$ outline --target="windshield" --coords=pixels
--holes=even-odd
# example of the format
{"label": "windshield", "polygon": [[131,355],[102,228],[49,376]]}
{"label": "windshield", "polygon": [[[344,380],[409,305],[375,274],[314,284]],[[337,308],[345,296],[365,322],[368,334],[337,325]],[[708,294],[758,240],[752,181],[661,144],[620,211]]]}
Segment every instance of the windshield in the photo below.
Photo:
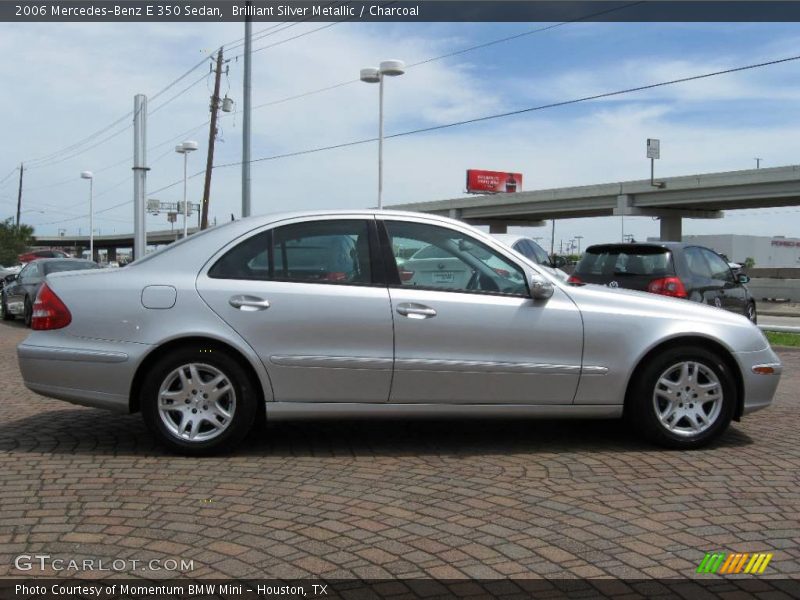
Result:
{"label": "windshield", "polygon": [[650,276],[661,277],[674,274],[671,253],[665,248],[653,246],[602,246],[588,249],[576,267],[575,273],[579,275],[634,276]]}

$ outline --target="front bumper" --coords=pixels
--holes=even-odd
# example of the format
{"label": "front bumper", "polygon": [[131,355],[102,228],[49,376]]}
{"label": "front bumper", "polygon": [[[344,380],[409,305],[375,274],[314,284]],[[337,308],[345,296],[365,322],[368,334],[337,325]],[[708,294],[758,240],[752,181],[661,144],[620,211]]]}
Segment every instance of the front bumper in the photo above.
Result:
{"label": "front bumper", "polygon": [[[734,355],[741,369],[744,395],[742,409],[742,415],[746,415],[769,406],[777,389],[782,371],[781,361],[771,348],[768,347],[760,351],[735,353]],[[759,367],[770,367],[767,369],[756,369]],[[758,372],[754,369],[761,371],[772,371],[770,372]]]}

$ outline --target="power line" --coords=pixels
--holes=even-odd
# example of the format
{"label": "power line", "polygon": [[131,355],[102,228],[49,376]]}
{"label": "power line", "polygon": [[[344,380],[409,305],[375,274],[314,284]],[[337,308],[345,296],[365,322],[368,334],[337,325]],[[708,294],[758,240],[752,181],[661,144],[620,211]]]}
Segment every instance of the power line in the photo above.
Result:
{"label": "power line", "polygon": [[202,81],[207,80],[209,75],[204,73],[200,78],[196,80],[188,86],[152,110],[148,110],[148,116],[151,116],[193,88]]}
{"label": "power line", "polygon": [[[531,107],[464,120],[387,135],[384,139],[389,139],[402,137],[445,129],[512,116],[560,107],[642,91],[724,75],[800,60],[800,55],[696,75],[650,84],[568,100]],[[376,141],[376,137],[347,142],[254,159],[251,163],[275,160],[360,145]],[[213,166],[213,168],[224,168],[241,165],[241,161]],[[182,182],[181,180],[164,187],[160,190],[166,189]],[[202,171],[191,176],[194,177],[202,173]]]}

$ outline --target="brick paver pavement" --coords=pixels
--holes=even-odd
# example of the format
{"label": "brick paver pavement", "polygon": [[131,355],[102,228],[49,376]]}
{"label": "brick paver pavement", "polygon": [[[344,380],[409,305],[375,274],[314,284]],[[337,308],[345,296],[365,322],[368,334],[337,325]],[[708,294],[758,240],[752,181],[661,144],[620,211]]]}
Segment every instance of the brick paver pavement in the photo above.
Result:
{"label": "brick paver pavement", "polygon": [[137,415],[122,416],[39,397],[23,388],[14,349],[27,333],[18,323],[0,325],[0,575],[56,574],[51,570],[15,571],[14,558],[21,554],[47,554],[59,559],[129,560],[119,573],[147,577],[175,576],[167,571],[142,571],[141,560],[194,560],[189,576],[304,577],[582,577],[690,577],[706,551],[775,552],[767,574],[800,577],[800,396],[800,353],[782,352],[786,370],[775,405],[734,425],[714,448],[692,452],[672,452],[653,448],[631,437],[618,422],[445,421],[273,423],[232,456],[198,459],[171,456],[156,446]]}

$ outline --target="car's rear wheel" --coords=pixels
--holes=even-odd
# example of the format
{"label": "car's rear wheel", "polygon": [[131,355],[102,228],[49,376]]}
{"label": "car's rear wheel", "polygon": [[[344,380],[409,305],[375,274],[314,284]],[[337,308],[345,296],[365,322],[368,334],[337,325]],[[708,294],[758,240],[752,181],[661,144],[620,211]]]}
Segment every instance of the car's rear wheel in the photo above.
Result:
{"label": "car's rear wheel", "polygon": [[32,305],[30,301],[30,298],[26,296],[24,303],[24,322],[26,327],[31,327],[32,319],[32,311],[33,313]]}
{"label": "car's rear wheel", "polygon": [[753,324],[757,324],[757,311],[756,307],[755,302],[751,302],[747,304],[746,315]]}
{"label": "car's rear wheel", "polygon": [[207,455],[231,449],[245,437],[252,427],[257,410],[258,395],[251,379],[239,363],[223,353],[205,349],[187,349],[169,353],[155,364],[147,376],[141,392],[140,404],[145,422],[161,442],[176,452],[193,455]]}
{"label": "car's rear wheel", "polygon": [[656,356],[643,368],[634,381],[626,402],[626,411],[633,425],[651,441],[663,446],[682,449],[696,448],[705,445],[723,433],[731,423],[736,403],[736,388],[729,367],[717,354],[701,348],[676,347]]}

